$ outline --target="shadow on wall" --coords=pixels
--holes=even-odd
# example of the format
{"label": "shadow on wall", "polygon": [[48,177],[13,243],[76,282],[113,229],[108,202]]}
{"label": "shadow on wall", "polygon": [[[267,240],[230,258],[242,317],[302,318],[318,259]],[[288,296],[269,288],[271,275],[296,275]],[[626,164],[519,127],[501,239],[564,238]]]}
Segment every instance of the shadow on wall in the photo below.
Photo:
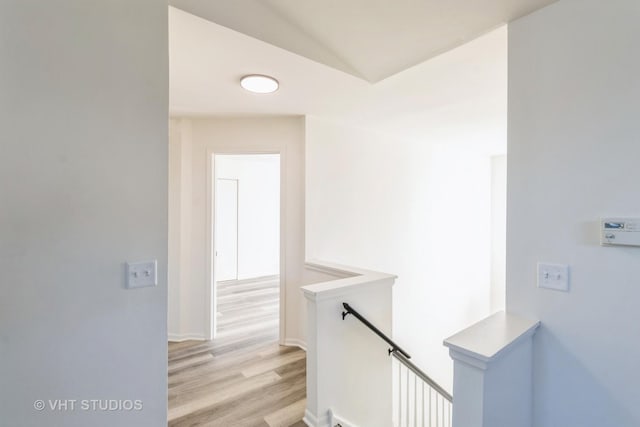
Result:
{"label": "shadow on wall", "polygon": [[[544,324],[534,338],[534,401],[535,427],[634,427],[640,425],[640,419],[619,404],[614,395],[601,384],[598,380],[562,343]],[[634,390],[617,390],[618,393],[638,393]],[[574,408],[582,408],[578,413]]]}

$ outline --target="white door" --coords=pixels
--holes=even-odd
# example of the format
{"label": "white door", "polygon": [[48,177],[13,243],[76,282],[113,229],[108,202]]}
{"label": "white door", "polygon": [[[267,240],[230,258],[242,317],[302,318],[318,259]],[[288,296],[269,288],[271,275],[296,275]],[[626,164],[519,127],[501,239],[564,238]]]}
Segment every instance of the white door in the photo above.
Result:
{"label": "white door", "polygon": [[220,178],[216,180],[215,199],[215,264],[214,277],[217,282],[229,280],[236,280],[238,277],[238,180],[234,179],[226,179]]}

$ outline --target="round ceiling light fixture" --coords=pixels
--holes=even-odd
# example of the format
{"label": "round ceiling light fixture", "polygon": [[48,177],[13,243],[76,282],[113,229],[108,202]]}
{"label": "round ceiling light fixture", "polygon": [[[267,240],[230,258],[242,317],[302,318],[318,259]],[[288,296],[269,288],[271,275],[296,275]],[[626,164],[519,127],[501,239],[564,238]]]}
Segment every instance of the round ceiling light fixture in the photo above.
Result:
{"label": "round ceiling light fixture", "polygon": [[248,75],[241,78],[240,85],[246,90],[251,92],[263,94],[275,92],[279,87],[279,82],[274,78],[269,76],[256,74]]}

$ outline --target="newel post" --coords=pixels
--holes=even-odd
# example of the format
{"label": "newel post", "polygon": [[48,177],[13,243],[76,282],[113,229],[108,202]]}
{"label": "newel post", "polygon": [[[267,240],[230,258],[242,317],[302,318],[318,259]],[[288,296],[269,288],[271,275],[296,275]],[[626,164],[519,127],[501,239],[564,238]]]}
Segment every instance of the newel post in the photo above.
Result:
{"label": "newel post", "polygon": [[449,348],[450,356],[454,360],[453,413],[453,427],[532,427],[532,360],[533,336],[539,326],[540,322],[501,312],[493,315],[445,340],[443,344]]}

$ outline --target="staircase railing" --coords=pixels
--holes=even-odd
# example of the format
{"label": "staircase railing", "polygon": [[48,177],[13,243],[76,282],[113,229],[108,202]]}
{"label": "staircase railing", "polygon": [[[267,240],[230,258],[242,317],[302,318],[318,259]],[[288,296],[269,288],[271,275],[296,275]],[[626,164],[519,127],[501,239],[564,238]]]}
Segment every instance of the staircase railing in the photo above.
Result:
{"label": "staircase railing", "polygon": [[392,340],[372,324],[363,316],[347,303],[343,303],[344,310],[342,314],[343,321],[349,313],[359,320],[372,331],[392,347],[388,351],[395,361],[393,372],[396,377],[393,396],[394,418],[394,427],[400,427],[420,426],[425,427],[452,427],[452,409],[453,397],[446,390],[409,360],[411,356]]}

